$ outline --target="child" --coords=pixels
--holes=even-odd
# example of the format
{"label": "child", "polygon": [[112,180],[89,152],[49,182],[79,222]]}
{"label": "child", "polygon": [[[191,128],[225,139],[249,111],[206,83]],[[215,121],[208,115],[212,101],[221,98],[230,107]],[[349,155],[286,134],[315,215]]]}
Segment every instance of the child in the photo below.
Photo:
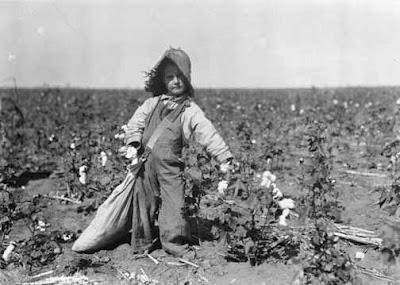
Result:
{"label": "child", "polygon": [[233,156],[228,147],[199,107],[192,99],[194,92],[191,82],[191,65],[189,57],[183,50],[169,48],[155,66],[148,74],[148,78],[145,84],[145,91],[153,93],[153,97],[145,101],[136,111],[127,124],[126,137],[126,143],[132,150],[133,146],[142,154],[151,136],[158,125],[168,114],[174,112],[175,120],[168,117],[170,121],[168,127],[163,130],[138,175],[134,188],[132,227],[132,245],[135,251],[151,250],[160,245],[167,252],[177,256],[183,256],[188,250],[191,239],[189,225],[185,219],[182,211],[184,206],[184,184],[183,175],[184,165],[181,157],[183,148],[191,137],[205,147],[207,151],[221,163],[221,169],[228,169]]}

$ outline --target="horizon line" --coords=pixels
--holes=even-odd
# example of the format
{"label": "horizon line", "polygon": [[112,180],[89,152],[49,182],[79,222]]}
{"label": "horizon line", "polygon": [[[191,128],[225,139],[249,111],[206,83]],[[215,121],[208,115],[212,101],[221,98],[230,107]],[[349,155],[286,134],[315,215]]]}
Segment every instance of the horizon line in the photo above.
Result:
{"label": "horizon line", "polygon": [[[194,87],[194,90],[216,89],[235,90],[274,90],[297,89],[335,89],[358,88],[400,88],[400,84],[396,85],[332,85],[320,86],[316,85],[298,86],[282,86],[260,87],[253,87],[249,86],[237,87],[229,87],[225,86],[219,87]],[[0,86],[0,90],[9,89],[64,89],[87,90],[135,90],[144,91],[144,87],[104,87],[82,86],[73,86],[59,85],[25,86],[20,86],[4,85]]]}

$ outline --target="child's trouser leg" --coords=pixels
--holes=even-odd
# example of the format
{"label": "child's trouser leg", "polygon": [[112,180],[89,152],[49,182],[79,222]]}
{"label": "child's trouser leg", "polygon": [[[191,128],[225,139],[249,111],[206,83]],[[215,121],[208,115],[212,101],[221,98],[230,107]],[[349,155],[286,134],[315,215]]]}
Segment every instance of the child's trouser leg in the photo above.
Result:
{"label": "child's trouser leg", "polygon": [[132,241],[131,243],[134,251],[143,251],[151,247],[153,241],[157,236],[157,229],[155,226],[156,214],[158,206],[158,184],[154,167],[151,155],[148,159],[137,177],[134,188],[133,203],[132,228]]}
{"label": "child's trouser leg", "polygon": [[160,161],[158,168],[158,180],[160,185],[161,203],[159,211],[158,222],[160,234],[160,239],[163,249],[168,252],[175,255],[181,255],[185,253],[191,240],[189,224],[185,218],[183,213],[184,201],[184,182],[182,177],[183,163],[179,162],[164,161]]}

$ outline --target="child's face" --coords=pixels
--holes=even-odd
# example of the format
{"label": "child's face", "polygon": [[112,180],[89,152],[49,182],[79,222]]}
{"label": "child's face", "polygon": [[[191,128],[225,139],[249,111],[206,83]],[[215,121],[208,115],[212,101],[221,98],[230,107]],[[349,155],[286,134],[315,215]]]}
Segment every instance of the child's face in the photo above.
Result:
{"label": "child's face", "polygon": [[186,90],[186,84],[185,86],[184,76],[177,66],[174,64],[169,63],[165,66],[163,74],[163,82],[165,85],[168,91],[168,95],[178,96],[182,95]]}

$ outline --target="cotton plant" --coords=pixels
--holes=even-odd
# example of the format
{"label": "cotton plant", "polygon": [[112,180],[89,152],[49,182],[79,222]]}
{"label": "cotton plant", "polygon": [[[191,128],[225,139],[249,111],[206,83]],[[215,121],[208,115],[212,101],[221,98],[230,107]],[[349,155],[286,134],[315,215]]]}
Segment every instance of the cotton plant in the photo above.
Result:
{"label": "cotton plant", "polygon": [[120,129],[121,130],[123,131],[121,132],[117,132],[119,133],[115,134],[114,138],[119,140],[123,140],[125,137],[126,132],[127,128],[127,125],[122,125]]}
{"label": "cotton plant", "polygon": [[88,167],[86,165],[82,165],[79,169],[79,182],[84,185],[86,185],[87,181],[87,173]]}
{"label": "cotton plant", "polygon": [[276,176],[269,171],[266,171],[260,176],[262,181],[261,180],[260,186],[271,190],[272,195],[273,199],[277,202],[278,206],[282,209],[282,213],[280,217],[279,216],[279,220],[278,224],[283,226],[287,226],[286,218],[290,215],[290,210],[294,208],[295,204],[293,200],[288,198],[283,198],[283,194],[280,190],[276,185]]}

